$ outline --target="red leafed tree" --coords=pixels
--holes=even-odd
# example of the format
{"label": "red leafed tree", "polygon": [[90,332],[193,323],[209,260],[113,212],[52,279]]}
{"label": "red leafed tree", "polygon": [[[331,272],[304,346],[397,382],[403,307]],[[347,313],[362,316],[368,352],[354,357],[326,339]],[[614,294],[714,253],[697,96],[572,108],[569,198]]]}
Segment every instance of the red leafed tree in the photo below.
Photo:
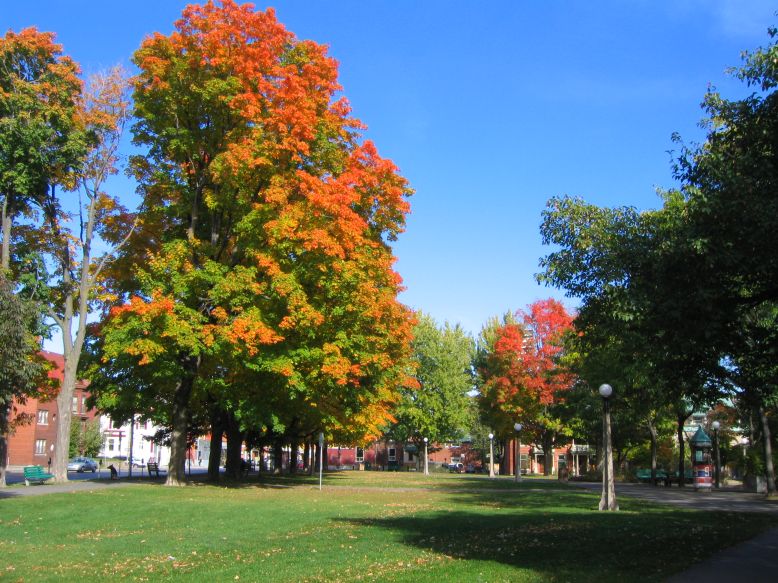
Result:
{"label": "red leafed tree", "polygon": [[[561,426],[553,413],[553,406],[564,398],[564,393],[572,387],[575,379],[562,363],[564,338],[572,329],[572,316],[561,303],[552,298],[532,303],[526,311],[519,310],[513,319],[509,319],[483,332],[479,370],[481,380],[480,393],[480,405],[484,420],[504,440],[512,435],[514,422],[521,422],[527,432],[531,432],[535,439],[542,442],[544,451],[550,453]],[[545,472],[550,473],[551,464],[545,463]]]}

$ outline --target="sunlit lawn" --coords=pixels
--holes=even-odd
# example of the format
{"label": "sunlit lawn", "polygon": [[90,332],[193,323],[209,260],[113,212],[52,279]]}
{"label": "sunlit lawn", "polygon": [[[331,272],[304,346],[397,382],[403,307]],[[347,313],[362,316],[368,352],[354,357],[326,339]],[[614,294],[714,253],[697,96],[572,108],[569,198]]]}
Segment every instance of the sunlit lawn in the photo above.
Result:
{"label": "sunlit lawn", "polygon": [[233,488],[199,484],[182,489],[149,484],[76,493],[0,499],[0,580],[19,581],[189,580],[194,581],[587,581],[656,581],[717,550],[751,537],[775,523],[775,518],[759,515],[694,512],[620,498],[621,513],[597,513],[598,495],[545,480],[524,480],[518,489],[510,479],[491,480],[481,476],[398,474],[378,472],[346,472],[325,477],[325,489],[304,483],[308,478],[264,480]]}

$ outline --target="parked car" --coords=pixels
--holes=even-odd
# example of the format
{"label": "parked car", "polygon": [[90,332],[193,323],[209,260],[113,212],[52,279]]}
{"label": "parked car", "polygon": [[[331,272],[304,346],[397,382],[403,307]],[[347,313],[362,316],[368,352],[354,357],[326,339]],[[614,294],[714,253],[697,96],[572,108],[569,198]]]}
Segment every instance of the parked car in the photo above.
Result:
{"label": "parked car", "polygon": [[449,472],[454,473],[464,473],[465,469],[465,468],[463,463],[451,463],[453,464],[449,464]]}
{"label": "parked car", "polygon": [[80,473],[87,471],[96,472],[98,468],[98,464],[94,459],[86,457],[76,457],[70,460],[67,467],[68,471],[75,471]]}

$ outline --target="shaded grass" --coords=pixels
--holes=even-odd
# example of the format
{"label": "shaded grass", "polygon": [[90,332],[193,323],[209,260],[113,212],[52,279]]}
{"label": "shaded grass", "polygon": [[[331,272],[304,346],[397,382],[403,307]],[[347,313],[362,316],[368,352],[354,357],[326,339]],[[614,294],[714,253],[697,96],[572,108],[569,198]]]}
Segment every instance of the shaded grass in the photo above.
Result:
{"label": "shaded grass", "polygon": [[[234,488],[200,484],[178,489],[149,484],[86,492],[0,500],[0,579],[38,581],[126,579],[133,581],[463,581],[618,581],[658,580],[718,550],[753,536],[777,522],[774,517],[754,514],[706,513],[665,507],[622,497],[620,513],[597,513],[598,494],[565,487],[552,481],[524,481],[519,492],[488,478],[455,476],[431,480],[433,488],[414,487],[423,476],[397,476],[382,482],[356,472],[341,476],[336,482],[348,487],[329,487],[322,491],[307,485],[279,489],[278,483],[289,484],[306,480],[278,480]],[[404,492],[383,488],[415,488]]]}

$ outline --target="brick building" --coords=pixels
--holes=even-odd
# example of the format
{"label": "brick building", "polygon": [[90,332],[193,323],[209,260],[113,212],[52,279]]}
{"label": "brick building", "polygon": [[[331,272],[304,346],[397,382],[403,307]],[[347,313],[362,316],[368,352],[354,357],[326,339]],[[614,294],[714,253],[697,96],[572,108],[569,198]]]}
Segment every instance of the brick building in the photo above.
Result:
{"label": "brick building", "polygon": [[[56,425],[58,413],[56,398],[48,400],[28,398],[24,404],[15,401],[12,405],[12,415],[16,418],[22,417],[26,421],[17,425],[8,437],[8,465],[22,466],[27,465],[41,465],[46,467],[54,454],[56,438]],[[72,422],[86,423],[96,417],[96,411],[87,409],[86,400],[89,395],[86,382],[78,381],[72,403]],[[64,360],[62,355],[44,351],[40,354],[54,366],[49,372],[49,377],[62,383],[63,377]]]}

